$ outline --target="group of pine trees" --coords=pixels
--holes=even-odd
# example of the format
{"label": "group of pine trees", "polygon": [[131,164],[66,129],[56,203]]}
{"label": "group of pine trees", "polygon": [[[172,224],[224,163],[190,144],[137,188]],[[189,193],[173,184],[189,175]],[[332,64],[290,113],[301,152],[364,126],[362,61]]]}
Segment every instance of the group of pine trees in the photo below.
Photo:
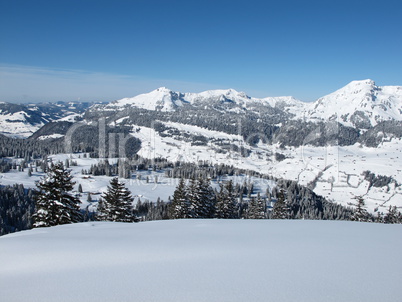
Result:
{"label": "group of pine trees", "polygon": [[170,215],[171,219],[186,218],[212,218],[215,214],[215,197],[214,192],[210,185],[210,182],[201,177],[200,178],[191,180],[189,185],[187,186],[184,179],[181,179],[174,193],[170,208],[171,208]]}
{"label": "group of pine trees", "polygon": [[362,196],[358,196],[354,199],[356,199],[356,203],[351,203],[355,208],[350,220],[352,221],[369,222],[376,222],[380,223],[393,224],[402,223],[402,214],[398,210],[396,206],[389,206],[387,214],[384,214],[378,211],[376,216],[374,216],[368,212],[365,208],[365,202]]}
{"label": "group of pine trees", "polygon": [[33,198],[35,192],[31,189],[27,189],[21,184],[16,184],[12,186],[0,186],[0,235],[2,235],[32,228],[32,215],[34,212],[35,206],[35,202]]}
{"label": "group of pine trees", "polygon": [[273,208],[271,213],[267,213],[267,200],[258,193],[256,198],[252,196],[248,203],[244,215],[240,215],[241,209],[241,205],[237,202],[238,198],[234,193],[234,188],[232,180],[220,185],[220,189],[217,192],[212,189],[209,180],[200,177],[197,179],[191,179],[188,185],[182,177],[174,193],[170,205],[170,219],[191,218],[208,218],[231,219],[245,218],[250,219],[264,219],[269,217],[276,219],[285,219],[289,218],[290,209],[284,195],[282,189],[278,194],[278,198]]}
{"label": "group of pine trees", "polygon": [[[34,221],[33,227],[46,227],[83,221],[83,216],[80,210],[80,200],[74,195],[71,192],[75,183],[72,179],[73,178],[70,173],[61,162],[52,165],[46,175],[37,184],[37,193],[35,196],[36,205],[35,212],[32,217]],[[133,198],[130,191],[125,188],[124,184],[119,182],[117,176],[111,180],[107,190],[102,196],[98,203],[98,210],[96,214],[96,219],[104,221],[127,222],[131,222],[135,221],[132,208]]]}

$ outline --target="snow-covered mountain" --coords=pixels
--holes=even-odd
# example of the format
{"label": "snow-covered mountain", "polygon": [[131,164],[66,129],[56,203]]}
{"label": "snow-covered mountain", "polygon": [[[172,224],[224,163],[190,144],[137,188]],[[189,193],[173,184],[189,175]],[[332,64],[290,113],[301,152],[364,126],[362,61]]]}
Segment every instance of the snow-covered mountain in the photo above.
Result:
{"label": "snow-covered mountain", "polygon": [[[173,112],[184,109],[208,109],[223,113],[229,112],[239,114],[254,113],[263,118],[271,120],[273,124],[282,123],[294,120],[299,120],[313,122],[337,122],[345,126],[360,129],[368,129],[383,121],[402,121],[402,86],[376,86],[373,80],[364,80],[362,81],[354,81],[342,88],[311,103],[302,102],[290,96],[278,97],[255,98],[233,89],[221,90],[211,90],[198,93],[189,93],[175,92],[167,88],[162,87],[148,93],[118,100],[105,104],[97,104],[90,107],[89,112],[96,113],[108,112],[110,113],[127,111],[134,108],[162,112]],[[7,103],[0,103],[0,133],[10,136],[27,138],[48,122],[61,120],[73,122],[75,117],[85,111],[90,104],[86,103],[61,103],[49,104],[20,105]]]}
{"label": "snow-covered mountain", "polygon": [[149,93],[142,94],[131,98],[126,98],[112,102],[106,105],[97,105],[90,110],[103,111],[121,111],[128,108],[136,108],[168,112],[176,111],[184,106],[195,108],[211,109],[241,113],[246,111],[261,114],[269,110],[286,121],[290,119],[317,122],[336,121],[346,126],[361,129],[367,129],[376,125],[380,122],[393,120],[402,121],[402,86],[376,86],[372,79],[352,82],[340,89],[319,99],[312,103],[306,103],[289,96],[279,97],[254,98],[233,89],[221,90],[211,90],[198,93],[187,93],[175,92],[164,87],[159,88]]}
{"label": "snow-covered mountain", "polygon": [[312,104],[305,105],[305,111],[299,113],[297,117],[302,118],[301,113],[305,117],[313,121],[336,121],[345,125],[358,128],[367,128],[377,125],[379,122],[393,120],[402,121],[402,86],[376,86],[373,80],[365,80],[361,81],[354,81],[342,88],[317,100]]}
{"label": "snow-covered mountain", "polygon": [[82,114],[92,103],[71,102],[65,103],[66,102],[30,104],[16,104],[1,102],[0,105],[0,133],[8,136],[22,138],[27,138],[49,122],[60,120],[61,121],[69,121],[73,122],[75,118]]}
{"label": "snow-covered mountain", "polygon": [[28,108],[27,106],[8,103],[0,103],[0,133],[11,136],[17,137],[24,138],[28,137],[38,130],[44,125],[48,122],[41,112],[40,112],[34,108]]}
{"label": "snow-covered mountain", "polygon": [[194,162],[205,161],[215,164],[228,164],[241,168],[248,169],[295,181],[311,188],[318,194],[346,206],[357,196],[363,195],[371,212],[377,209],[384,211],[390,205],[402,206],[401,199],[402,167],[399,159],[402,148],[402,86],[376,86],[372,80],[354,81],[352,83],[310,104],[290,97],[271,97],[258,99],[232,89],[224,90],[212,90],[199,93],[182,93],[163,88],[129,99],[125,99],[103,106],[91,107],[86,116],[88,121],[98,121],[100,116],[104,116],[111,127],[127,127],[135,130],[132,135],[143,142],[138,154],[146,158],[158,157],[165,158],[172,162],[181,161]]}
{"label": "snow-covered mountain", "polygon": [[[284,179],[295,181],[327,199],[347,206],[357,196],[364,196],[369,210],[385,212],[390,205],[402,206],[402,161],[402,86],[377,86],[370,80],[352,82],[346,86],[312,103],[306,103],[291,97],[270,97],[258,99],[232,89],[206,91],[199,93],[180,93],[162,87],[149,93],[104,104],[92,105],[81,117],[84,123],[49,123],[31,136],[31,140],[56,139],[59,143],[70,127],[74,127],[74,151],[97,153],[102,132],[105,139],[104,145],[114,153],[118,149],[107,138],[134,137],[132,151],[145,159],[163,158],[172,163],[181,162],[194,163],[207,162],[212,165],[231,165],[237,168],[246,169]],[[31,108],[29,114],[34,117],[39,111],[38,121],[44,123],[50,120],[41,108],[36,111]],[[19,107],[14,112],[21,115]],[[8,132],[14,135],[18,129]],[[8,113],[2,110],[3,117]]]}
{"label": "snow-covered mountain", "polygon": [[175,92],[165,87],[161,87],[153,91],[133,97],[120,99],[112,102],[106,105],[96,105],[91,109],[111,111],[113,110],[120,111],[132,107],[149,110],[163,111],[167,112],[176,110],[185,106],[221,109],[229,109],[236,107],[245,110],[252,108],[256,105],[284,109],[292,107],[303,107],[303,102],[292,97],[269,97],[261,99],[249,97],[243,92],[239,92],[233,89],[221,90],[210,90],[199,93],[187,93]]}
{"label": "snow-covered mountain", "polygon": [[184,99],[182,94],[174,92],[164,87],[161,87],[149,93],[143,94],[133,97],[129,98],[125,98],[115,101],[103,106],[99,105],[95,106],[99,110],[116,110],[118,111],[128,107],[135,107],[150,110],[168,111],[172,111],[179,107],[183,106],[183,105],[188,102]]}

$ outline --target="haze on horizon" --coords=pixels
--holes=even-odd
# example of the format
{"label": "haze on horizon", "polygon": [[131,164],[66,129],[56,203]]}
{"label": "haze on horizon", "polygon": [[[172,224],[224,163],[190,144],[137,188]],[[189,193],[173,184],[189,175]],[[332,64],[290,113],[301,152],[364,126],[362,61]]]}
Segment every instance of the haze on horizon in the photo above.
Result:
{"label": "haze on horizon", "polygon": [[205,1],[199,4],[186,1],[123,1],[67,0],[56,1],[42,0],[31,2],[19,0],[0,2],[0,101],[13,102],[31,102],[68,100],[96,101],[109,101],[148,92],[162,86],[181,92],[199,92],[204,90],[233,88],[254,97],[291,95],[304,101],[313,101],[340,88],[354,80],[373,79],[377,85],[402,85],[401,29],[402,25],[402,2],[387,0],[380,3],[372,1],[361,2],[356,0],[331,2],[315,1],[299,2],[294,0],[285,2],[257,1]]}

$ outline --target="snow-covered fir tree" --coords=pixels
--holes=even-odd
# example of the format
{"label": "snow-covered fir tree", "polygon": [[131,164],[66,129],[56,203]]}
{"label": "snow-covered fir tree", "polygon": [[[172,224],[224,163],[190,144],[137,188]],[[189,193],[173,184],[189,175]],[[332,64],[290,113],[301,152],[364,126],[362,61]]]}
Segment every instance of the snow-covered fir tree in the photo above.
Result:
{"label": "snow-covered fir tree", "polygon": [[132,207],[133,198],[130,191],[125,187],[124,183],[120,183],[117,177],[116,177],[111,180],[106,192],[103,193],[98,204],[96,219],[101,220],[119,222],[134,222],[134,217]]}
{"label": "snow-covered fir tree", "polygon": [[266,202],[262,197],[261,199],[260,193],[258,193],[257,198],[252,198],[249,204],[247,212],[247,218],[250,219],[265,219],[266,217]]}
{"label": "snow-covered fir tree", "polygon": [[231,180],[225,184],[220,186],[220,192],[217,194],[216,199],[216,211],[215,218],[232,219],[237,218],[237,207],[236,200],[234,194],[233,182]]}
{"label": "snow-covered fir tree", "polygon": [[215,210],[215,195],[209,181],[201,177],[200,176],[197,180],[193,179],[190,181],[190,185],[188,189],[187,195],[189,199],[190,205],[191,203],[190,210],[190,214],[192,218],[213,218]]}
{"label": "snow-covered fir tree", "polygon": [[362,196],[357,196],[356,198],[355,196],[356,202],[355,204],[350,204],[356,207],[354,212],[350,219],[353,221],[358,221],[365,222],[369,221],[369,220],[370,215],[369,214],[365,208],[365,204],[364,200]]}
{"label": "snow-covered fir tree", "polygon": [[187,196],[187,192],[185,180],[181,178],[179,183],[174,192],[172,202],[171,200],[170,209],[170,218],[174,219],[185,218],[190,218],[190,203]]}
{"label": "snow-covered fir tree", "polygon": [[34,222],[34,227],[46,227],[77,222],[82,221],[82,217],[79,206],[80,202],[71,192],[75,183],[72,181],[72,177],[70,171],[66,170],[61,162],[58,162],[51,167],[47,173],[48,174],[37,183],[38,192],[35,198],[36,200],[36,205],[35,212],[33,216]]}
{"label": "snow-covered fir tree", "polygon": [[274,205],[273,208],[271,216],[272,219],[288,219],[289,217],[289,212],[290,210],[284,194],[283,190],[280,190],[277,194],[277,200]]}

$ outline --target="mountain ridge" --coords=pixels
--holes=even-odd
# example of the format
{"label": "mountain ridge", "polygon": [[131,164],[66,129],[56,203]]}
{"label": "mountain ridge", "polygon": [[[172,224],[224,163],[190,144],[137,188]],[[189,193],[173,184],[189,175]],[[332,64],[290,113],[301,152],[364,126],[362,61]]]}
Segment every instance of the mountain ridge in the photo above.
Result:
{"label": "mountain ridge", "polygon": [[257,107],[263,106],[278,109],[293,115],[293,120],[305,120],[314,122],[323,121],[321,122],[336,121],[346,126],[366,129],[376,125],[380,122],[392,120],[402,121],[402,86],[377,86],[373,80],[368,79],[357,81],[352,81],[343,87],[312,102],[307,103],[290,96],[267,97],[261,98],[250,97],[243,92],[239,92],[233,89],[227,89],[209,90],[198,93],[188,93],[176,92],[162,86],[148,93],[141,94],[137,96],[114,101],[104,106],[97,106],[96,110],[122,110],[128,107],[135,107],[141,109],[170,112],[178,110],[184,106],[202,107],[208,107],[223,110],[237,108],[239,113],[243,110],[252,110]]}

